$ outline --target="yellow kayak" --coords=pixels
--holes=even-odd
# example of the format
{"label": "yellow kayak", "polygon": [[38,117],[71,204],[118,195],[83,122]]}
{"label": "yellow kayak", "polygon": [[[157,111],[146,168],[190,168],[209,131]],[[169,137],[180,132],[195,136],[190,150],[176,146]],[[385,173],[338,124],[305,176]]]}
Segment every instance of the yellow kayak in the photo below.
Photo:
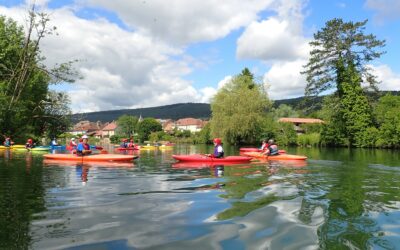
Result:
{"label": "yellow kayak", "polygon": [[19,151],[43,151],[41,152],[46,151],[48,151],[52,148],[48,147],[37,147],[29,149],[23,148],[14,148],[14,150]]}
{"label": "yellow kayak", "polygon": [[140,149],[148,149],[146,150],[157,149],[158,147],[159,146],[146,145],[142,146],[140,146]]}
{"label": "yellow kayak", "polygon": [[2,145],[1,144],[0,149],[19,149],[20,148],[25,149],[25,145],[13,145],[9,147],[7,147]]}
{"label": "yellow kayak", "polygon": [[160,150],[172,150],[173,148],[173,146],[162,145],[158,147]]}

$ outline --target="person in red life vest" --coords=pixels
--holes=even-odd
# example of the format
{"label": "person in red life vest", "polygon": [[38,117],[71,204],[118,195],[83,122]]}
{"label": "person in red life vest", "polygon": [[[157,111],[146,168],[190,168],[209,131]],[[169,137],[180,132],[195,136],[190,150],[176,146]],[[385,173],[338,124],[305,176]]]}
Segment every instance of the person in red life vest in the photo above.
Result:
{"label": "person in red life vest", "polygon": [[71,138],[69,145],[70,148],[72,149],[76,149],[77,147],[76,139],[75,138]]}
{"label": "person in red life vest", "polygon": [[213,140],[214,146],[214,153],[212,154],[207,154],[207,156],[215,158],[223,158],[224,156],[224,151],[222,145],[222,140],[220,138],[216,138]]}
{"label": "person in red life vest", "polygon": [[3,143],[3,144],[5,147],[9,147],[13,145],[14,143],[8,136]]}
{"label": "person in red life vest", "polygon": [[267,150],[269,146],[269,145],[266,139],[264,139],[263,138],[262,143],[260,150],[264,151],[263,152]]}
{"label": "person in red life vest", "polygon": [[30,137],[27,141],[26,145],[25,143],[25,147],[26,149],[30,149],[34,148],[35,145],[34,144],[32,139]]}
{"label": "person in red life vest", "polygon": [[135,147],[134,140],[132,139],[130,139],[130,143],[128,145],[129,148],[131,148]]}
{"label": "person in red life vest", "polygon": [[267,149],[264,153],[266,155],[270,156],[275,155],[279,155],[279,151],[278,147],[275,143],[273,139],[270,139],[268,142],[269,145]]}
{"label": "person in red life vest", "polygon": [[79,143],[76,150],[76,154],[79,156],[81,156],[91,154],[90,145],[88,143],[88,137],[87,135],[83,135],[82,138],[82,142]]}

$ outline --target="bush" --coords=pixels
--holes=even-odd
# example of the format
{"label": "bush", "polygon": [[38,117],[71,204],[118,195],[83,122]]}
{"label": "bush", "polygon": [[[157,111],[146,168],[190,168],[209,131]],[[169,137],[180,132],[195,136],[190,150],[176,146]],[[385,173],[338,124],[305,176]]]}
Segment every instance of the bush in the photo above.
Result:
{"label": "bush", "polygon": [[311,133],[309,134],[301,134],[297,136],[297,144],[301,146],[318,146],[320,143],[320,134],[318,133]]}

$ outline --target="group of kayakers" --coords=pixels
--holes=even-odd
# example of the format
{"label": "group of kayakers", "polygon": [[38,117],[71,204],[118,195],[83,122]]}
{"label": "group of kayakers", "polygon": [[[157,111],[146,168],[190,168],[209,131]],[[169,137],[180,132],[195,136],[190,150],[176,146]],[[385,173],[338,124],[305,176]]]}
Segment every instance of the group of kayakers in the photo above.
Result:
{"label": "group of kayakers", "polygon": [[134,140],[132,139],[131,138],[128,142],[128,139],[123,139],[121,144],[120,147],[123,148],[132,148],[136,146],[134,143]]}
{"label": "group of kayakers", "polygon": [[[262,153],[269,156],[277,155],[279,154],[279,150],[277,145],[274,141],[273,139],[263,139],[261,147]],[[214,146],[214,150],[213,154],[206,154],[207,156],[217,158],[223,158],[224,156],[224,150],[222,146],[222,140],[219,138],[214,138],[213,140]]]}
{"label": "group of kayakers", "polygon": [[83,135],[79,140],[79,143],[76,142],[76,138],[71,138],[70,141],[68,149],[73,153],[75,153],[80,156],[87,155],[92,153],[91,148],[88,142],[88,137],[87,135]]}

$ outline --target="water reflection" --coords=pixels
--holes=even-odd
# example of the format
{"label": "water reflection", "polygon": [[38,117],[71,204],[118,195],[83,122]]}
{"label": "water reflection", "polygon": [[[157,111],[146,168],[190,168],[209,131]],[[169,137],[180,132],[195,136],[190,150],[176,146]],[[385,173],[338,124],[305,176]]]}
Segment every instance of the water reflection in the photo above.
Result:
{"label": "water reflection", "polygon": [[[0,245],[0,249],[69,249],[131,249],[140,248],[185,249],[190,248],[213,249],[297,249],[305,248],[338,249],[395,249],[400,238],[400,212],[399,154],[389,151],[350,150],[346,149],[314,149],[304,148],[287,149],[288,153],[310,156],[308,161],[270,161],[233,165],[215,165],[175,163],[170,154],[210,152],[206,147],[186,146],[179,145],[172,150],[136,152],[141,156],[134,164],[99,163],[83,164],[43,161],[40,155],[0,151]],[[227,154],[234,155],[236,149],[226,148]]]}

